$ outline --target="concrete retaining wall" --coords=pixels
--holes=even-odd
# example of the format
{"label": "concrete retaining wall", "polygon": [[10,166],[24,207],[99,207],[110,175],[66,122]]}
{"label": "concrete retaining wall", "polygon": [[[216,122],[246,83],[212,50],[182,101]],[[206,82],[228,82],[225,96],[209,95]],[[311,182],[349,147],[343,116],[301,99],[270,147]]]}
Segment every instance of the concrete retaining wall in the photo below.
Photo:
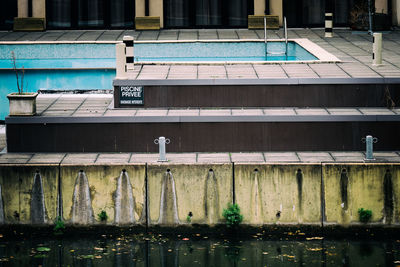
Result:
{"label": "concrete retaining wall", "polygon": [[[0,184],[1,188],[0,223],[9,224],[52,224],[57,216],[61,216],[67,224],[84,225],[102,224],[117,225],[179,225],[202,224],[212,225],[223,223],[222,211],[230,203],[235,202],[239,204],[244,218],[243,224],[254,225],[288,225],[292,224],[317,225],[360,225],[358,213],[359,208],[372,210],[371,224],[384,225],[399,225],[400,164],[360,163],[319,163],[233,164],[163,164],[91,165],[20,165],[16,164],[0,165]],[[103,210],[108,214],[108,220],[102,223],[98,215]]]}

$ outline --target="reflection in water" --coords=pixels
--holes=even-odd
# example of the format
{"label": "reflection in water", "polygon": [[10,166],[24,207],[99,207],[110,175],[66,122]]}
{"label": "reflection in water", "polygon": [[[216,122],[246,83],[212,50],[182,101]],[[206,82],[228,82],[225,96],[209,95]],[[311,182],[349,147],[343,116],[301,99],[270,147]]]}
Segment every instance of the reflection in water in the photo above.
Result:
{"label": "reflection in water", "polygon": [[388,266],[393,265],[400,260],[400,243],[395,241],[380,242],[339,241],[316,240],[310,241],[270,241],[256,240],[231,241],[220,239],[206,239],[202,236],[191,237],[187,240],[169,238],[141,236],[138,238],[134,236],[109,236],[103,235],[96,238],[83,238],[45,239],[41,238],[17,241],[11,240],[0,240],[0,266],[94,266],[213,266],[350,266]]}

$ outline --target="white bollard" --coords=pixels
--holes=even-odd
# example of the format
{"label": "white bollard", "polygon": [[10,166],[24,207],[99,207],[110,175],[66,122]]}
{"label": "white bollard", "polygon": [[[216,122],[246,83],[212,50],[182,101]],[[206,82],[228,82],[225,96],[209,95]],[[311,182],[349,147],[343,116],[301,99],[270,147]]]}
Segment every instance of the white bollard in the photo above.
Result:
{"label": "white bollard", "polygon": [[165,162],[167,161],[166,156],[166,144],[168,144],[170,143],[170,139],[166,138],[162,136],[157,139],[154,140],[154,143],[159,145],[159,157],[158,161],[161,162]]}
{"label": "white bollard", "polygon": [[381,65],[382,63],[382,33],[373,33],[373,65]]}
{"label": "white bollard", "polygon": [[132,70],[134,70],[134,38],[131,36],[124,36],[123,39],[123,43],[125,44],[126,48],[125,47],[126,61],[126,69],[127,71]]}
{"label": "white bollard", "polygon": [[333,37],[333,13],[325,13],[325,37]]}
{"label": "white bollard", "polygon": [[125,79],[127,76],[125,65],[125,60],[126,62],[125,55],[125,47],[126,47],[124,43],[117,43],[116,46],[116,79]]}

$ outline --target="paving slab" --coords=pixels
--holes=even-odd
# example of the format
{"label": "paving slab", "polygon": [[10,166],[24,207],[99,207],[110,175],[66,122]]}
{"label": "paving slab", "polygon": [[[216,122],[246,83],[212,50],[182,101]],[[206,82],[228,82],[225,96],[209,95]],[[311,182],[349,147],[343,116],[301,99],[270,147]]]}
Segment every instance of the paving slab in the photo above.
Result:
{"label": "paving slab", "polygon": [[298,115],[308,115],[312,116],[323,115],[327,115],[329,114],[327,110],[323,108],[296,108],[295,111]]}
{"label": "paving slab", "polygon": [[231,158],[232,162],[239,163],[250,163],[248,162],[255,163],[261,163],[265,162],[265,160],[263,154],[264,153],[231,153]]}
{"label": "paving slab", "polygon": [[97,164],[124,164],[129,163],[129,162],[131,155],[130,153],[103,153],[98,156],[96,161],[94,162]]}
{"label": "paving slab", "polygon": [[230,153],[198,153],[197,158],[197,162],[200,163],[208,163],[212,164],[217,163],[230,163],[231,161],[229,154]]}
{"label": "paving slab", "polygon": [[170,116],[199,116],[200,114],[200,109],[170,109],[167,115]]}
{"label": "paving slab", "polygon": [[62,159],[64,158],[66,154],[64,153],[37,153],[33,155],[33,157],[27,162],[30,164],[57,164],[61,163]]}
{"label": "paving slab", "polygon": [[62,161],[61,164],[74,164],[78,165],[83,164],[91,164],[95,163],[96,160],[99,155],[98,153],[70,153],[66,155]]}
{"label": "paving slab", "polygon": [[0,154],[0,163],[5,164],[26,164],[33,156],[33,154],[29,153],[2,153],[4,154]]}
{"label": "paving slab", "polygon": [[334,160],[331,155],[327,152],[298,152],[297,154],[301,161],[304,162],[327,162],[334,161]]}
{"label": "paving slab", "polygon": [[264,155],[266,162],[298,162],[300,161],[296,153],[294,152],[265,152]]}
{"label": "paving slab", "polygon": [[140,154],[135,153],[131,155],[130,163],[156,163],[159,158],[159,155],[154,153]]}

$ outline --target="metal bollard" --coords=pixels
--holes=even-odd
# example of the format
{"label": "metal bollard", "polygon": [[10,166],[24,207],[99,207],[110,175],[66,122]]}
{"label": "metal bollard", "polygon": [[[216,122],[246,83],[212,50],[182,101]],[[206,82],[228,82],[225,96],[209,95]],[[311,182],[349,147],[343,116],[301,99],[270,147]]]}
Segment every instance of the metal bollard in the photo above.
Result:
{"label": "metal bollard", "polygon": [[378,138],[374,137],[370,136],[372,135],[367,135],[366,138],[362,138],[362,142],[365,142],[366,144],[366,160],[375,160],[375,158],[373,156],[373,143],[377,143],[378,142]]}
{"label": "metal bollard", "polygon": [[126,46],[125,52],[126,56],[126,71],[133,70],[134,70],[134,38],[131,36],[124,36],[123,38],[123,42]]}
{"label": "metal bollard", "polygon": [[159,145],[159,157],[158,161],[161,162],[165,162],[167,161],[166,156],[166,144],[168,144],[170,143],[170,139],[166,138],[162,136],[157,139],[154,140],[154,143]]}
{"label": "metal bollard", "polygon": [[333,13],[325,13],[325,37],[333,37]]}
{"label": "metal bollard", "polygon": [[373,33],[373,65],[378,65],[382,64],[382,33]]}

